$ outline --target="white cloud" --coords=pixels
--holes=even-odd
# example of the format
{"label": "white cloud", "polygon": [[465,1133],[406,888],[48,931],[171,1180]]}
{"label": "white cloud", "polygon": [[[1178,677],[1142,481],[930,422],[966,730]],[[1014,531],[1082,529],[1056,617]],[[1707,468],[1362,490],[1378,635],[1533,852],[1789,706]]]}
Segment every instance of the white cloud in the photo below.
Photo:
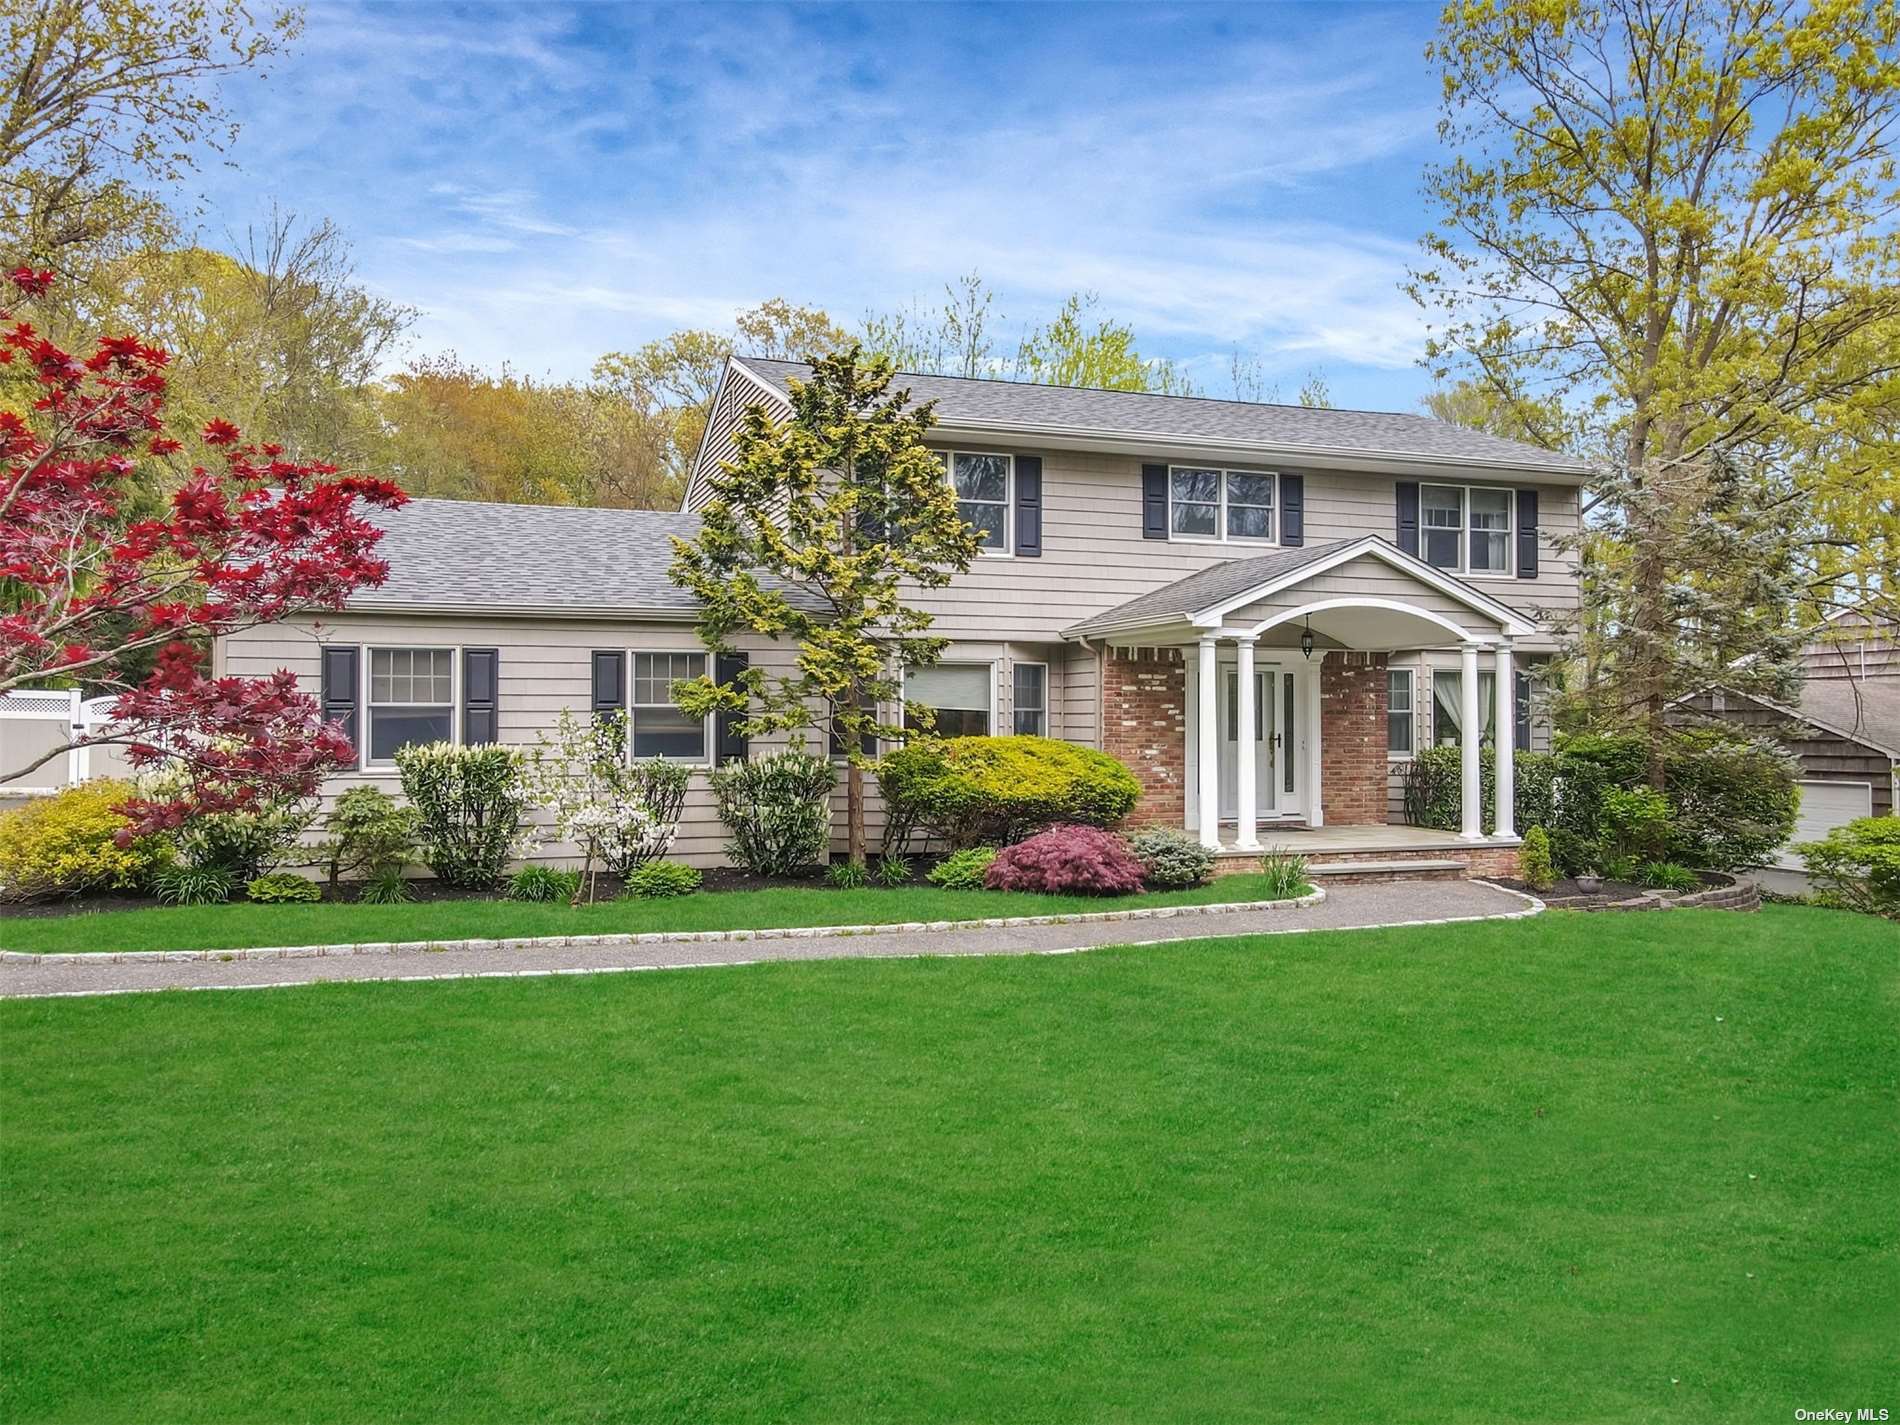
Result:
{"label": "white cloud", "polygon": [[[1395,82],[1386,18],[1356,16],[1279,40],[1183,49],[1178,33],[1194,12],[1082,11],[1121,44],[993,45],[985,31],[1037,12],[886,10],[851,15],[898,31],[878,41],[821,32],[809,13],[766,10],[502,9],[313,11],[309,49],[250,118],[239,160],[307,209],[306,186],[359,241],[365,274],[423,309],[419,346],[453,346],[471,360],[579,375],[602,350],[633,345],[683,324],[724,325],[734,309],[776,294],[826,305],[840,319],[937,293],[946,277],[980,269],[1010,317],[1042,316],[1073,290],[1092,289],[1152,347],[1199,363],[1235,344],[1262,350],[1272,371],[1322,364],[1396,373],[1410,367],[1421,344],[1421,318],[1398,291],[1417,226],[1360,191],[1412,175],[1431,130],[1430,90],[1412,66]],[[961,64],[932,25],[964,25],[948,39],[982,51],[983,64]]]}

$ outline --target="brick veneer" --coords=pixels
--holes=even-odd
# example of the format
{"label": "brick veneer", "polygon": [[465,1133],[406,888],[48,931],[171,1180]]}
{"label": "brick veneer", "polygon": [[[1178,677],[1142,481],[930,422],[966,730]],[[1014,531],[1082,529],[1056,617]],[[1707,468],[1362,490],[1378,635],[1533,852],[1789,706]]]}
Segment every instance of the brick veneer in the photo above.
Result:
{"label": "brick veneer", "polygon": [[1388,823],[1387,690],[1387,655],[1383,653],[1333,652],[1326,653],[1320,669],[1321,737],[1321,781],[1324,818],[1327,825],[1382,825]]}
{"label": "brick veneer", "polygon": [[1128,820],[1129,825],[1165,825],[1180,828],[1185,820],[1186,665],[1178,649],[1151,649],[1128,652],[1110,649],[1103,670],[1103,749],[1129,766],[1143,786],[1143,795]]}

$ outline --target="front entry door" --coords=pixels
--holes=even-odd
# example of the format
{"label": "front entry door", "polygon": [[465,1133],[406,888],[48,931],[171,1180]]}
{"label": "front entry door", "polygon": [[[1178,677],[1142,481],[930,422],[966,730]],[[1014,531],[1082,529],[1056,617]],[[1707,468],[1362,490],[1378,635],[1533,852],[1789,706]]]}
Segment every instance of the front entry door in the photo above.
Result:
{"label": "front entry door", "polygon": [[[1298,681],[1294,673],[1270,664],[1255,668],[1255,803],[1257,816],[1264,821],[1298,815],[1301,807],[1297,729]],[[1223,821],[1235,821],[1238,811],[1239,674],[1236,665],[1223,664],[1218,682],[1222,694],[1218,711],[1220,814]]]}

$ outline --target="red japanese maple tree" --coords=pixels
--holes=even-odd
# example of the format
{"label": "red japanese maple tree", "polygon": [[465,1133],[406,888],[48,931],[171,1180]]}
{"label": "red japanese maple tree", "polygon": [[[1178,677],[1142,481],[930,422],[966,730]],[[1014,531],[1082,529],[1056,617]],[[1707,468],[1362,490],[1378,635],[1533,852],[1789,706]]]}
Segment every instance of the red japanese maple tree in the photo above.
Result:
{"label": "red japanese maple tree", "polygon": [[[0,766],[0,785],[79,745],[121,744],[134,767],[172,762],[186,770],[181,792],[123,807],[138,832],[172,826],[199,812],[240,809],[266,799],[311,794],[323,776],[352,758],[349,742],[287,670],[264,677],[210,677],[204,660],[210,638],[303,611],[340,608],[354,591],[382,583],[388,566],[373,553],[381,534],[369,512],[399,507],[407,497],[387,480],[339,474],[331,464],[285,460],[279,446],[247,444],[228,422],[212,421],[201,436],[223,456],[223,469],[191,468],[158,516],[139,519],[131,511],[143,462],[169,459],[182,447],[164,431],[167,353],[132,337],[107,337],[83,360],[62,350],[9,310],[0,309],[0,364],[28,366],[38,390],[29,415],[0,409],[0,693],[66,676],[120,691],[106,725],[20,767]],[[45,295],[52,275],[20,268],[7,279],[23,300]]]}

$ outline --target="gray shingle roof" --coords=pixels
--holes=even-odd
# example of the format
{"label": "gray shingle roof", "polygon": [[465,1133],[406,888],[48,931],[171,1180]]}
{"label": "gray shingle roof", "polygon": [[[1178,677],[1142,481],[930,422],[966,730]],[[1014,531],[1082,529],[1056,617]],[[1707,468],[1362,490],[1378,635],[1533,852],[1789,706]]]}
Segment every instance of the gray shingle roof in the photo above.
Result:
{"label": "gray shingle roof", "polygon": [[697,515],[661,511],[540,506],[417,498],[399,510],[377,515],[386,532],[376,552],[391,565],[386,583],[351,600],[351,608],[464,607],[472,611],[520,609],[579,614],[634,613],[691,618],[697,609],[694,599],[668,579],[672,548],[669,536],[693,537],[702,523]]}
{"label": "gray shingle roof", "polygon": [[[960,428],[1022,428],[1202,442],[1223,448],[1254,447],[1276,451],[1475,463],[1575,477],[1591,474],[1591,466],[1569,457],[1418,414],[1313,408],[905,373],[897,381],[919,400],[935,400],[941,422]],[[788,378],[808,376],[807,364],[742,356],[738,361],[783,395]]]}
{"label": "gray shingle roof", "polygon": [[1808,678],[1803,687],[1799,707],[1807,715],[1870,742],[1883,749],[1900,749],[1900,680],[1880,679]]}
{"label": "gray shingle roof", "polygon": [[1339,541],[1218,563],[1073,625],[1064,631],[1067,635],[1087,635],[1101,630],[1187,618],[1196,612],[1325,558],[1345,544],[1357,544],[1359,540]]}

